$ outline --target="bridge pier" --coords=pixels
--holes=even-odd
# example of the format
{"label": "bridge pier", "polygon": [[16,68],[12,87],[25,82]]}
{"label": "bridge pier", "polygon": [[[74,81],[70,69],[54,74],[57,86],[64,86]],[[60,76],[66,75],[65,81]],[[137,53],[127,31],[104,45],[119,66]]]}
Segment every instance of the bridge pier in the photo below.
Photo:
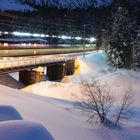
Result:
{"label": "bridge pier", "polygon": [[75,60],[68,60],[66,63],[66,75],[73,75],[75,71]]}
{"label": "bridge pier", "polygon": [[40,82],[44,80],[44,74],[41,72],[34,70],[22,70],[24,71],[19,71],[19,81],[26,85],[28,85]]}
{"label": "bridge pier", "polygon": [[47,67],[47,76],[48,80],[53,81],[60,81],[64,78],[65,74],[65,63],[59,63],[61,64],[56,64],[48,66]]}
{"label": "bridge pier", "polygon": [[[31,69],[19,71],[19,81],[26,85],[28,85],[36,83],[43,81],[47,79],[50,81],[61,81],[64,77],[66,75],[73,75],[75,71],[75,60],[69,60],[65,62],[55,63],[54,63],[45,67],[47,68],[46,70],[46,74],[44,74],[44,69],[43,67],[39,67],[35,69]],[[46,75],[46,78],[44,78],[44,75]]]}

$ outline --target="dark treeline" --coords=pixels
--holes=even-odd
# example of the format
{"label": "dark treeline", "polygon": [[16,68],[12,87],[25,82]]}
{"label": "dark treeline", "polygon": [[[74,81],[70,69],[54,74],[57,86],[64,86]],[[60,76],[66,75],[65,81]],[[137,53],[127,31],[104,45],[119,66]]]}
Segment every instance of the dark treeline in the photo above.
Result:
{"label": "dark treeline", "polygon": [[[117,4],[119,0],[114,0],[111,5],[105,6],[107,5],[103,5],[99,7],[97,7],[92,5],[86,9],[77,8],[73,9],[67,9],[55,7],[50,7],[45,3],[41,5],[36,5],[35,0],[20,0],[20,1],[28,4],[34,8],[36,10],[29,12],[30,11],[20,12],[12,12],[6,11],[16,16],[6,18],[6,22],[13,23],[15,24],[15,28],[20,30],[27,31],[35,32],[52,34],[56,35],[65,34],[73,35],[77,36],[78,35],[82,36],[83,34],[84,28],[84,24],[86,26],[85,28],[86,32],[86,36],[100,36],[101,32],[105,30],[110,30],[111,25],[112,21],[112,13],[114,13]],[[138,6],[140,5],[140,1],[138,0],[123,0],[122,5],[124,4],[127,9],[128,9],[132,19],[137,21],[139,23],[140,12],[140,8]],[[2,21],[3,17],[1,17]],[[11,29],[11,27],[8,28]]]}

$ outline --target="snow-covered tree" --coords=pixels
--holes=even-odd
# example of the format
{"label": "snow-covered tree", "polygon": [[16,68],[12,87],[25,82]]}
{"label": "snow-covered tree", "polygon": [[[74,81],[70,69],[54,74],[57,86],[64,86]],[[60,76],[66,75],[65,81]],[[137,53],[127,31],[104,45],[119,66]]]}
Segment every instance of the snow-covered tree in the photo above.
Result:
{"label": "snow-covered tree", "polygon": [[132,43],[135,39],[135,37],[134,24],[131,22],[129,14],[126,8],[124,7],[118,6],[118,7],[115,13],[113,13],[113,18],[112,29],[109,41],[109,45],[107,53],[108,53],[109,63],[110,65],[116,68],[131,68],[133,62],[132,55],[133,47]]}
{"label": "snow-covered tree", "polygon": [[136,69],[140,68],[140,29],[138,30],[137,31],[137,36],[136,40],[133,44],[133,69],[138,70]]}

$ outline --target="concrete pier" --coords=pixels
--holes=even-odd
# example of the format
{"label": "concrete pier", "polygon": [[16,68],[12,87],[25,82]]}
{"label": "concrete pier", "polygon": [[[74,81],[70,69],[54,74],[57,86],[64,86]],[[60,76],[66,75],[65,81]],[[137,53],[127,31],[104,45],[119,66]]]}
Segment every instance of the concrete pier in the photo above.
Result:
{"label": "concrete pier", "polygon": [[68,60],[66,63],[66,75],[73,75],[75,70],[75,60]]}
{"label": "concrete pier", "polygon": [[33,70],[22,70],[24,71],[20,71],[19,74],[19,81],[26,85],[28,85],[36,83],[43,81],[44,77],[44,74],[41,72]]}
{"label": "concrete pier", "polygon": [[35,69],[33,69],[23,70],[19,72],[19,81],[26,85],[28,85],[40,82],[46,79],[52,81],[60,81],[65,77],[63,76],[69,75],[73,75],[75,71],[75,60],[68,60],[67,62],[57,63],[55,63],[51,65],[46,66],[46,71],[45,69],[46,73],[45,72],[46,76],[45,77],[47,78],[44,78],[44,69],[43,67],[39,67]]}
{"label": "concrete pier", "polygon": [[55,64],[47,67],[47,76],[48,80],[53,81],[61,81],[65,75],[65,63],[61,63],[63,64]]}

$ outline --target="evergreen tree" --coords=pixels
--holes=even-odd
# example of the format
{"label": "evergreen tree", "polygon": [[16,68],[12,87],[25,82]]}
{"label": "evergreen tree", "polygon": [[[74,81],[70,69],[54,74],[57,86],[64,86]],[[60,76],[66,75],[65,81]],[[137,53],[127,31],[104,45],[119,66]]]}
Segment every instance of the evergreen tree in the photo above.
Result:
{"label": "evergreen tree", "polygon": [[128,12],[126,8],[122,7],[119,6],[116,11],[113,15],[113,20],[112,29],[109,41],[108,53],[109,63],[110,65],[116,68],[131,68],[133,61],[132,50],[133,52],[133,47],[132,43],[135,39],[135,32],[133,26],[134,26],[132,22],[130,20]]}

